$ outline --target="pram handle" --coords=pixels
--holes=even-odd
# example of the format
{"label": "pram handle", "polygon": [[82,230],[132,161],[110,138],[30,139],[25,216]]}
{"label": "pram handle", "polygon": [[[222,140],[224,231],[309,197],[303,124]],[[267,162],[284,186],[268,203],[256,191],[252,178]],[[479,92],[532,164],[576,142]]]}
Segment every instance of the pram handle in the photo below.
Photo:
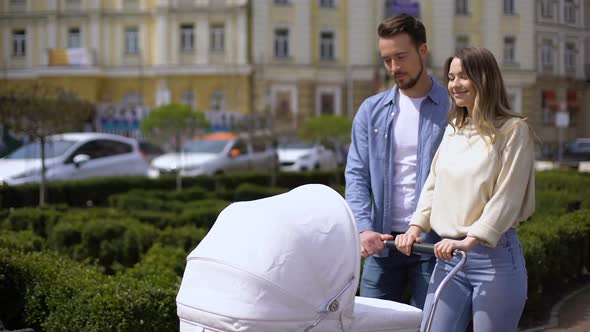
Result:
{"label": "pram handle", "polygon": [[[412,247],[412,252],[415,253],[434,255],[434,244],[426,243],[419,243],[415,242]],[[385,242],[384,240],[384,245],[388,248],[397,250],[394,240],[386,240]]]}

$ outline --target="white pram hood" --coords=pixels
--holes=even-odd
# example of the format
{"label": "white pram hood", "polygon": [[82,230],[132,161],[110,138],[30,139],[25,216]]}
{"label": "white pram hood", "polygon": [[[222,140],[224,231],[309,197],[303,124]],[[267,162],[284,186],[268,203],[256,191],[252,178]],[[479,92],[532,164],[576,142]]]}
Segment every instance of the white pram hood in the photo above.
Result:
{"label": "white pram hood", "polygon": [[[360,271],[360,245],[358,233],[352,214],[343,198],[331,188],[321,185],[304,185],[284,194],[254,201],[233,203],[223,211],[207,235],[189,255],[181,286],[177,297],[178,315],[182,324],[194,326],[194,331],[208,330],[215,331],[303,331],[317,323],[313,331],[360,331],[353,312]],[[379,327],[385,317],[388,322],[416,329],[421,317],[421,310],[393,302],[373,300],[364,302],[358,309],[365,313],[364,319],[371,318],[369,331],[386,331],[387,325]],[[380,307],[381,313],[372,314],[368,308]],[[391,307],[395,311],[383,312],[383,307]],[[390,331],[399,331],[394,326]]]}

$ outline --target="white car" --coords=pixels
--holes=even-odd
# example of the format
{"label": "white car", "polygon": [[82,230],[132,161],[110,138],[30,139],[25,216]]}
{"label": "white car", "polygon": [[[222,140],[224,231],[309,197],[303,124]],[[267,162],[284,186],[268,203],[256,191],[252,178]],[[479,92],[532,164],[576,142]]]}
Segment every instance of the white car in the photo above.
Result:
{"label": "white car", "polygon": [[[106,176],[140,175],[147,176],[148,164],[143,158],[139,150],[137,140],[116,135],[101,133],[66,133],[47,137],[45,146],[46,180],[67,180]],[[21,147],[5,157],[0,159],[0,184],[16,185],[20,184],[40,182],[41,176],[41,155],[39,142],[32,142]]]}
{"label": "white car", "polygon": [[332,170],[336,168],[338,164],[337,157],[334,151],[323,146],[323,145],[316,143],[287,143],[285,144],[280,144],[278,148],[278,154],[281,170],[286,171],[326,170]]}
{"label": "white car", "polygon": [[181,176],[212,175],[244,171],[269,171],[277,165],[277,156],[268,139],[237,135],[232,133],[213,133],[195,141],[191,141],[183,146],[181,153],[167,153],[152,160],[149,171],[149,176],[153,178],[166,174],[176,174],[179,170]]}

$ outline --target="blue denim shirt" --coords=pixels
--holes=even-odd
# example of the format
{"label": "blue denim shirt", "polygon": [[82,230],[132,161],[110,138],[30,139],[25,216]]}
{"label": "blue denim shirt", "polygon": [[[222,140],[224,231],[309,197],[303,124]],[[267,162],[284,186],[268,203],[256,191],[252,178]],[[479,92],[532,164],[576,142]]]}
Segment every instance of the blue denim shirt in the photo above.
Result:
{"label": "blue denim shirt", "polygon": [[[393,196],[393,188],[392,181],[394,177],[393,160],[394,148],[392,142],[393,130],[392,121],[395,115],[399,111],[395,101],[400,90],[396,86],[389,90],[370,97],[364,101],[355,117],[352,129],[352,137],[345,172],[346,186],[345,197],[355,217],[359,232],[371,230],[381,233],[390,233],[392,229],[392,219],[391,215],[394,200],[399,198]],[[430,171],[431,162],[442,139],[447,123],[447,115],[449,108],[449,98],[446,90],[432,78],[433,84],[432,88],[422,103],[420,109],[419,117],[417,153],[416,198],[413,209],[415,209],[422,187]],[[380,256],[387,255],[387,249]]]}

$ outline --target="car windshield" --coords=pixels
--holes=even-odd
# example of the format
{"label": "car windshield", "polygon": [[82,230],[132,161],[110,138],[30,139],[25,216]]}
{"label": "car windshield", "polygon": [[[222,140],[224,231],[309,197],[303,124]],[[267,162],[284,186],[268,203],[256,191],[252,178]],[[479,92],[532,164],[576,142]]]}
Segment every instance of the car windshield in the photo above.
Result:
{"label": "car windshield", "polygon": [[[9,159],[41,159],[41,147],[39,142],[33,142],[22,146],[4,158]],[[45,142],[45,158],[52,158],[60,156],[64,154],[76,141],[66,140],[61,140],[58,139],[54,140],[49,140]]]}
{"label": "car windshield", "polygon": [[191,142],[184,145],[182,151],[185,153],[221,153],[228,142],[228,140],[200,140],[198,141]]}
{"label": "car windshield", "polygon": [[279,149],[284,149],[288,150],[297,149],[309,149],[313,148],[314,144],[312,143],[287,143],[283,144],[279,144]]}

